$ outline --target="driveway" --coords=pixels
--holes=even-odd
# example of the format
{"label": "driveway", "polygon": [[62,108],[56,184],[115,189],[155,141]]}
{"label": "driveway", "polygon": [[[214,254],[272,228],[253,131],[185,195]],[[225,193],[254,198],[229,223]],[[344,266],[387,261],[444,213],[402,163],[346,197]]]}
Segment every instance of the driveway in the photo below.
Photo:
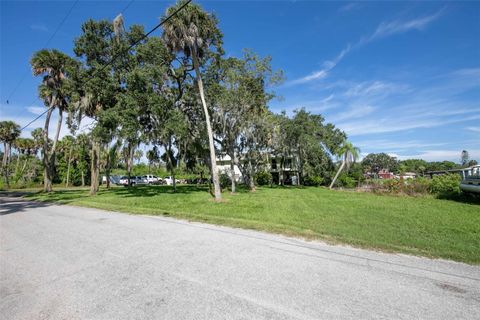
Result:
{"label": "driveway", "polygon": [[291,238],[252,231],[194,223],[162,217],[138,216],[97,210],[32,202],[2,196],[0,200],[0,313],[3,319],[366,319],[480,319],[480,267],[442,260],[434,260],[397,254],[389,254]]}

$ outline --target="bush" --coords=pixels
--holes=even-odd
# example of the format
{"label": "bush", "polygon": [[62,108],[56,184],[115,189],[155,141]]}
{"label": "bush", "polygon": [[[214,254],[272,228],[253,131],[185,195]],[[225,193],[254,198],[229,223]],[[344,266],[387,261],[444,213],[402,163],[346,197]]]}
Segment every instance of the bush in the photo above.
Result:
{"label": "bush", "polygon": [[263,172],[258,172],[255,177],[256,184],[261,186],[264,185],[269,185],[271,182],[272,177],[270,173],[265,171]]}
{"label": "bush", "polygon": [[426,194],[430,192],[430,184],[431,180],[421,177],[417,177],[416,179],[412,179],[406,180],[403,186],[403,192],[409,195]]}
{"label": "bush", "polygon": [[430,184],[430,191],[435,194],[436,194],[440,197],[446,198],[458,196],[461,192],[460,186],[461,178],[458,174],[445,174],[447,175],[434,176]]}
{"label": "bush", "polygon": [[324,181],[322,177],[318,176],[306,176],[308,177],[304,177],[303,182],[304,185],[309,186],[320,186],[323,182]]}
{"label": "bush", "polygon": [[382,179],[372,180],[370,190],[375,193],[379,193],[404,194],[413,196],[415,195],[426,194],[430,192],[430,180],[425,178],[419,177],[415,179]]}
{"label": "bush", "polygon": [[219,180],[221,189],[225,189],[229,187],[231,184],[231,180],[227,173],[221,173],[219,177]]}
{"label": "bush", "polygon": [[338,179],[339,185],[345,188],[355,188],[356,184],[356,180],[353,178],[344,173],[340,175],[340,176]]}

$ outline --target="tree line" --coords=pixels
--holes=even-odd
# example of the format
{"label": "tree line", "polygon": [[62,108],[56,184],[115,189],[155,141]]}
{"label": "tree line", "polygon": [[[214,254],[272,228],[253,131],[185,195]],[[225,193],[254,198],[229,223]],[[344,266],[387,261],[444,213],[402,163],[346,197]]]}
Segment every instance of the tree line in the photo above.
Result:
{"label": "tree line", "polygon": [[[212,183],[211,193],[217,200],[221,199],[221,181],[216,165],[216,159],[228,154],[232,173],[237,166],[242,174],[242,182],[253,191],[263,175],[268,174],[269,160],[273,157],[277,160],[281,175],[288,159],[295,158],[297,165],[297,183],[305,185],[325,185],[344,184],[345,179],[360,180],[365,170],[389,169],[394,171],[403,164],[384,154],[367,156],[360,164],[352,165],[359,156],[359,150],[347,141],[347,135],[320,116],[299,108],[291,114],[271,112],[268,104],[277,97],[273,89],[284,80],[283,72],[272,68],[270,56],[263,57],[250,50],[244,50],[242,57],[228,57],[223,50],[223,36],[215,16],[205,11],[198,5],[183,0],[167,9],[162,22],[162,35],[158,37],[147,37],[143,26],[135,24],[126,29],[122,14],[112,21],[88,19],[81,26],[80,33],[73,41],[73,57],[55,49],[43,49],[34,53],[30,62],[33,74],[41,78],[37,93],[47,108],[44,127],[33,130],[30,138],[20,138],[20,127],[11,121],[0,122],[0,139],[4,144],[2,167],[5,182],[43,179],[44,192],[51,192],[53,183],[90,185],[90,194],[94,195],[98,192],[100,171],[107,175],[107,188],[112,170],[122,168],[130,178],[135,168],[134,160],[143,158],[138,146],[145,144],[150,148],[145,155],[150,165],[161,162],[174,178],[178,171],[209,176]],[[54,132],[49,132],[51,118],[54,113],[59,114]],[[87,134],[80,130],[86,118],[93,119]],[[65,122],[71,135],[60,139],[61,126]],[[405,170],[412,171],[430,168],[426,163],[413,169],[404,161]],[[234,177],[229,181],[231,192],[235,192],[238,182]],[[335,156],[342,160],[336,171]],[[16,160],[12,159],[12,148],[17,151]]]}
{"label": "tree line", "polygon": [[[119,15],[112,22],[105,20],[88,20],[82,24],[80,34],[73,42],[74,58],[56,49],[45,49],[35,52],[30,62],[34,75],[42,78],[37,92],[47,108],[44,127],[34,130],[32,156],[39,152],[45,193],[52,191],[52,183],[65,162],[68,179],[71,171],[82,175],[82,184],[89,183],[92,196],[98,191],[100,168],[107,176],[121,153],[128,176],[132,174],[135,152],[142,143],[151,146],[146,156],[163,159],[172,176],[179,165],[192,173],[203,165],[210,172],[213,197],[221,199],[220,181],[216,164],[218,155],[230,155],[233,165],[240,167],[244,183],[251,189],[255,188],[255,178],[266,166],[267,157],[273,153],[282,160],[295,155],[299,162],[299,181],[308,181],[316,177],[329,176],[334,169],[332,158],[346,141],[346,134],[331,124],[327,124],[322,116],[312,114],[302,109],[289,116],[284,113],[276,114],[269,110],[269,102],[276,97],[273,87],[283,81],[283,72],[272,69],[270,57],[262,57],[247,49],[240,58],[226,57],[223,47],[223,36],[215,16],[206,12],[198,5],[181,1],[167,9],[162,26],[162,37],[145,37],[144,27],[140,25],[125,26],[123,16]],[[17,139],[13,136],[2,138],[5,143],[3,169],[7,184],[11,172],[8,168],[10,147]],[[78,133],[82,123],[86,117],[93,119],[89,134]],[[59,139],[63,118],[72,134],[69,138]],[[58,118],[54,132],[49,132],[51,118],[56,111]],[[233,178],[231,188],[234,193],[236,182]]]}

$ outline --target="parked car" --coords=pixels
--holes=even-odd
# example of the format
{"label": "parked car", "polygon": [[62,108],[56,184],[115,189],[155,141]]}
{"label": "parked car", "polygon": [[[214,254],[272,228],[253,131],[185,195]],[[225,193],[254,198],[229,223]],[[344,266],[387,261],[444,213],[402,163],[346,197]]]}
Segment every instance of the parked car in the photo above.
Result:
{"label": "parked car", "polygon": [[[131,176],[130,179],[130,186],[140,185],[144,185],[148,184],[148,181],[142,177],[140,176]],[[122,176],[118,183],[121,185],[127,186],[129,185],[127,176]]]}
{"label": "parked car", "polygon": [[128,185],[128,177],[126,176],[121,176],[120,179],[119,179],[117,184],[120,185],[124,185],[124,186]]}
{"label": "parked car", "polygon": [[147,184],[159,184],[159,183],[161,180],[161,178],[156,177],[158,176],[150,175],[144,175],[146,176],[141,177],[149,183]]}
{"label": "parked car", "polygon": [[[170,176],[168,176],[163,179],[164,183],[168,185],[172,185],[173,183],[173,178]],[[179,179],[175,179],[175,180],[177,184],[181,182],[180,181]]]}
{"label": "parked car", "polygon": [[135,176],[132,185],[147,185],[148,183],[148,181],[141,176]]}

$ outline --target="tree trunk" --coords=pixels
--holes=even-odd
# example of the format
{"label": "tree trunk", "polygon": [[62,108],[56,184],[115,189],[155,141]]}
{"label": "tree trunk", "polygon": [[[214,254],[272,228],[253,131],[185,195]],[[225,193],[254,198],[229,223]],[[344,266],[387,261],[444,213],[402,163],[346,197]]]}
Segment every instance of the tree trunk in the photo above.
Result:
{"label": "tree trunk", "polygon": [[62,110],[59,109],[59,118],[58,120],[56,133],[53,144],[51,152],[52,156],[55,154],[58,141],[61,128],[63,119],[63,114]]}
{"label": "tree trunk", "polygon": [[4,173],[5,181],[7,188],[10,188],[9,177],[9,164],[8,157],[10,146],[9,144],[5,143],[4,144],[4,154],[3,169]]}
{"label": "tree trunk", "polygon": [[81,173],[81,186],[84,187],[85,185],[85,174],[82,168]]}
{"label": "tree trunk", "polygon": [[67,170],[66,185],[67,189],[69,185],[70,168],[71,166],[71,159],[73,147],[73,145],[70,146],[69,154]]}
{"label": "tree trunk", "polygon": [[232,148],[231,163],[230,167],[231,173],[231,192],[234,193],[236,192],[236,188],[235,173],[235,159],[236,157],[234,148]]}
{"label": "tree trunk", "polygon": [[2,167],[5,167],[6,166],[8,153],[7,152],[7,144],[8,143],[4,142],[4,152],[2,162]]}
{"label": "tree trunk", "polygon": [[175,172],[174,168],[170,169],[172,170],[171,172],[172,178],[172,182],[174,193],[176,192],[176,183]]}
{"label": "tree trunk", "polygon": [[48,110],[45,122],[43,139],[44,144],[42,152],[44,169],[44,192],[52,192],[52,180],[51,171],[50,167],[51,165],[48,147],[48,134],[50,118],[53,111],[54,102],[55,98],[52,97],[52,100],[50,105],[50,109]]}
{"label": "tree trunk", "polygon": [[96,195],[99,189],[99,152],[100,146],[99,142],[94,140],[93,143],[92,148],[91,169],[91,178],[90,195]]}
{"label": "tree trunk", "polygon": [[285,163],[283,154],[280,160],[280,164],[279,177],[279,185],[284,186],[284,161]]}
{"label": "tree trunk", "polygon": [[26,166],[28,162],[29,158],[27,155],[24,161],[24,163],[21,170],[20,175],[23,176],[24,171],[25,173]]}
{"label": "tree trunk", "polygon": [[172,159],[173,155],[171,149],[171,138],[170,138],[166,147],[167,155],[167,157],[170,169],[172,180],[173,190],[175,194],[176,191],[176,185],[175,172],[175,168],[174,168]]}
{"label": "tree trunk", "polygon": [[297,180],[298,185],[301,185],[302,183],[301,178],[303,181],[303,165],[302,152],[300,147],[298,147],[297,162],[295,168],[296,166],[297,171],[298,181]]}
{"label": "tree trunk", "polygon": [[329,188],[332,189],[334,184],[336,181],[339,175],[343,169],[345,165],[345,160],[343,160],[341,165],[335,176],[330,185]]}
{"label": "tree trunk", "polygon": [[250,158],[249,158],[248,162],[249,180],[249,187],[250,191],[255,192],[256,190],[254,178],[253,166],[252,165]]}
{"label": "tree trunk", "polygon": [[17,155],[17,159],[15,169],[15,175],[18,171],[18,170],[20,162],[20,153],[18,149],[17,150],[18,154]]}
{"label": "tree trunk", "polygon": [[129,187],[131,183],[130,178],[131,180],[131,174],[133,165],[133,161],[134,151],[133,143],[129,142],[128,145],[128,156],[127,162],[128,180]]}
{"label": "tree trunk", "polygon": [[215,200],[219,201],[222,199],[220,186],[218,173],[216,163],[216,157],[212,130],[210,122],[210,118],[204,95],[203,84],[199,68],[199,63],[198,61],[196,48],[194,46],[192,57],[195,70],[196,74],[197,82],[206,120],[207,130],[209,142],[211,169],[212,178],[214,186],[214,192]]}
{"label": "tree trunk", "polygon": [[[109,189],[110,187],[110,176],[111,164],[111,160],[110,153],[111,151],[108,144],[106,146],[107,150],[106,157],[105,174],[106,178],[106,188]],[[115,146],[111,149],[115,148]]]}
{"label": "tree trunk", "polygon": [[[110,187],[110,167],[108,167],[105,169],[106,181],[106,188],[109,189]],[[108,156],[107,156],[108,158],[110,157]],[[109,161],[108,159],[107,161]]]}

